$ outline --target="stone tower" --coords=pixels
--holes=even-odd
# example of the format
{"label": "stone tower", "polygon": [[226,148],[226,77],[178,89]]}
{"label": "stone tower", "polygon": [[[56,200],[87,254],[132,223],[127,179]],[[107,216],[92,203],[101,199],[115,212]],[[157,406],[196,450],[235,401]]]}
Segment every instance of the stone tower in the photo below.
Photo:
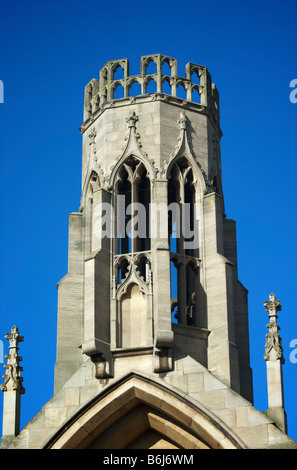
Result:
{"label": "stone tower", "polygon": [[[58,325],[54,396],[8,446],[14,447],[41,448],[235,448],[290,446],[295,444],[273,424],[273,420],[254,408],[249,352],[247,291],[237,278],[236,234],[235,221],[226,218],[223,197],[220,146],[219,94],[206,67],[190,63],[186,65],[185,78],[178,75],[176,59],[157,54],[141,57],[140,75],[130,76],[128,59],[110,61],[101,69],[99,80],[93,78],[85,88],[84,121],[80,129],[83,140],[82,175],[82,193],[79,211],[69,216],[69,255],[68,272],[58,285]],[[147,67],[153,61],[156,73],[147,74]],[[185,99],[177,96],[180,87],[184,89]],[[121,88],[121,99],[115,94]],[[121,69],[122,78],[115,78]],[[154,92],[148,91],[153,82]]]}
{"label": "stone tower", "polygon": [[[237,278],[235,222],[225,218],[222,186],[220,152],[219,100],[217,91],[206,68],[189,62],[186,68],[186,78],[178,77],[176,60],[160,55],[141,57],[141,75],[129,77],[128,59],[109,62],[100,72],[100,80],[93,79],[85,88],[84,121],[81,130],[83,137],[82,194],[80,212],[70,216],[69,272],[59,285],[58,351],[56,369],[56,391],[60,388],[82,362],[82,352],[94,361],[100,378],[117,376],[117,365],[128,350],[139,363],[151,355],[153,372],[166,372],[172,370],[172,345],[184,347],[186,334],[186,352],[234,390],[252,401],[252,385],[249,359],[248,317],[246,291]],[[141,86],[139,96],[129,97],[129,89],[135,81]],[[187,101],[175,96],[179,84],[187,91]],[[146,89],[150,79],[156,82],[156,94],[147,94]],[[156,64],[156,74],[145,75],[150,60]],[[114,91],[120,85],[123,89],[124,98],[114,100]],[[170,96],[162,93],[163,82],[168,82],[172,91]],[[114,73],[121,66],[124,78],[114,81]],[[185,238],[187,225],[190,232],[195,232],[196,239]],[[164,62],[170,66],[171,75],[163,75]],[[176,306],[176,314],[177,323],[172,323],[172,309]],[[73,348],[79,343],[82,347],[73,354]],[[177,281],[176,289],[172,286],[174,277]],[[197,102],[191,100],[195,90]],[[72,327],[69,333],[69,320]]]}

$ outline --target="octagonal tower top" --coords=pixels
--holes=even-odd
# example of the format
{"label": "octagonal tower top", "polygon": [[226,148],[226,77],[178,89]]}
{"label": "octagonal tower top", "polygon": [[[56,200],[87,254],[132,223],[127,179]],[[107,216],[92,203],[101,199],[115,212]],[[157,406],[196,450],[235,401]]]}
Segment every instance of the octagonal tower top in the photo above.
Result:
{"label": "octagonal tower top", "polygon": [[[114,60],[110,61],[100,70],[99,81],[94,78],[85,86],[84,109],[84,123],[81,127],[81,133],[108,107],[118,104],[130,104],[135,101],[142,100],[153,94],[155,99],[159,99],[186,107],[196,108],[199,112],[206,112],[212,120],[215,126],[219,128],[219,95],[215,84],[211,82],[211,77],[206,67],[189,62],[185,68],[185,78],[177,75],[177,60],[161,54],[154,54],[141,57],[140,75],[129,76],[129,64],[128,59]],[[152,61],[155,65],[154,73],[147,73],[148,66]],[[179,88],[184,88],[185,98],[179,98]],[[120,88],[123,95],[118,99],[116,91]],[[148,90],[151,80],[154,84],[154,91]],[[122,69],[122,77],[117,79],[118,69]],[[136,82],[138,89],[133,91],[132,87]]]}

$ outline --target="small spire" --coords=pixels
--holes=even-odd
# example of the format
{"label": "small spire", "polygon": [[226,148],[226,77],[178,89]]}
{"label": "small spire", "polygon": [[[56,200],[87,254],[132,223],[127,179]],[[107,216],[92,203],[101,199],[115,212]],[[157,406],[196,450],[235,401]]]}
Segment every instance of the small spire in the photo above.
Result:
{"label": "small spire", "polygon": [[92,127],[90,132],[89,135],[90,141],[90,145],[94,143],[95,143],[95,139],[97,135],[97,133],[95,127]]}
{"label": "small spire", "polygon": [[136,128],[136,123],[138,120],[138,118],[135,112],[133,111],[131,111],[126,119],[127,124],[128,122],[128,127],[131,128],[133,127]]}
{"label": "small spire", "polygon": [[268,332],[265,343],[265,353],[264,358],[266,362],[267,376],[268,406],[267,414],[283,432],[287,433],[287,428],[286,415],[284,407],[283,381],[282,366],[284,362],[282,343],[278,332],[280,328],[277,323],[277,312],[281,310],[280,302],[272,292],[269,297],[269,301],[264,301],[264,306],[269,317],[269,323],[267,324]]}
{"label": "small spire", "polygon": [[269,301],[264,301],[264,306],[268,314],[270,321],[267,325],[268,330],[268,334],[266,336],[265,349],[265,353],[264,358],[266,361],[271,360],[281,360],[282,363],[284,363],[282,343],[281,338],[278,332],[280,329],[277,323],[277,312],[281,310],[280,300],[276,300],[276,297],[272,292],[269,297]]}
{"label": "small spire", "polygon": [[264,301],[264,307],[265,307],[267,312],[269,312],[269,317],[271,322],[275,321],[275,320],[277,317],[277,312],[282,310],[281,309],[280,301],[275,299],[277,298],[276,297],[275,294],[271,293],[269,297],[269,301]]}
{"label": "small spire", "polygon": [[0,385],[0,389],[4,392],[8,390],[19,390],[20,393],[25,393],[25,390],[22,385],[23,378],[21,376],[21,371],[24,369],[18,364],[22,361],[22,357],[18,355],[18,346],[19,342],[23,342],[24,338],[23,336],[19,335],[19,331],[17,327],[13,326],[10,333],[5,334],[5,338],[9,341],[9,345],[10,353],[5,355],[7,362],[4,366],[6,373],[2,377],[5,381]]}
{"label": "small spire", "polygon": [[180,130],[184,130],[186,129],[187,119],[185,113],[182,111],[180,114],[180,116],[178,120],[178,122],[180,125]]}
{"label": "small spire", "polygon": [[3,434],[2,441],[5,442],[18,435],[20,430],[20,396],[26,392],[22,384],[23,379],[20,372],[24,369],[18,364],[22,361],[22,357],[18,355],[18,344],[24,340],[24,337],[20,335],[17,327],[13,326],[10,333],[5,334],[5,338],[9,341],[9,354],[4,355],[8,362],[4,366],[6,372],[3,376],[4,382],[0,385],[0,389],[4,392],[3,417]]}

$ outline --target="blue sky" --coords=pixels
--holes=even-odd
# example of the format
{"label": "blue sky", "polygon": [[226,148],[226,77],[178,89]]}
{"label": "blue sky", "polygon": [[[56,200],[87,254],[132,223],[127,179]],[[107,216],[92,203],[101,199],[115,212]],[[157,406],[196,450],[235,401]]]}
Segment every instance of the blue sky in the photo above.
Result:
{"label": "blue sky", "polygon": [[254,384],[254,404],[260,411],[267,409],[266,366],[263,356],[268,317],[262,304],[273,291],[283,304],[279,317],[285,360],[284,370],[285,404],[288,417],[288,434],[297,441],[297,363],[290,362],[290,342],[297,337],[296,277],[297,255],[296,249],[297,105],[290,102],[290,81],[297,78],[296,31],[297,4],[295,0],[257,0],[243,1],[223,0],[193,1],[107,2],[91,0],[0,0],[0,79],[4,84],[4,103],[0,103],[0,250],[0,336],[8,353],[4,335],[16,323],[25,339],[21,346],[25,394],[22,398],[22,427],[33,417],[53,394],[57,314],[57,282],[67,273],[68,214],[79,209],[81,184],[81,136],[77,128],[82,124],[84,87],[93,78],[98,78],[100,68],[109,60],[129,58],[131,75],[140,73],[140,56],[159,52],[177,59],[179,76],[185,76],[185,63],[192,62],[207,66],[220,94],[222,138],[221,145],[224,195],[227,217],[237,220],[239,279],[249,291],[250,341]]}

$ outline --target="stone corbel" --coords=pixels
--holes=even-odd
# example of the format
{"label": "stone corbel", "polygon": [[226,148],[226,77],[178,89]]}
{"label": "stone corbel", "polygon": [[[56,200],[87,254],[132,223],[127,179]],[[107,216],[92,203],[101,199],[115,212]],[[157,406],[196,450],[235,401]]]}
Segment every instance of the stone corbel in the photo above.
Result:
{"label": "stone corbel", "polygon": [[172,354],[172,350],[173,344],[174,334],[172,330],[160,330],[156,332],[156,336],[153,353],[153,369],[155,373],[165,373],[170,371],[173,369]]}
{"label": "stone corbel", "polygon": [[114,376],[113,359],[112,354],[108,346],[103,344],[100,340],[92,340],[82,344],[82,350],[84,354],[88,355],[95,366],[95,378],[102,380],[110,378]]}
{"label": "stone corbel", "polygon": [[110,360],[106,360],[101,353],[97,355],[95,355],[91,356],[91,360],[95,365],[95,378],[100,380],[101,381],[108,379],[112,377],[113,377],[113,361],[110,353]]}

